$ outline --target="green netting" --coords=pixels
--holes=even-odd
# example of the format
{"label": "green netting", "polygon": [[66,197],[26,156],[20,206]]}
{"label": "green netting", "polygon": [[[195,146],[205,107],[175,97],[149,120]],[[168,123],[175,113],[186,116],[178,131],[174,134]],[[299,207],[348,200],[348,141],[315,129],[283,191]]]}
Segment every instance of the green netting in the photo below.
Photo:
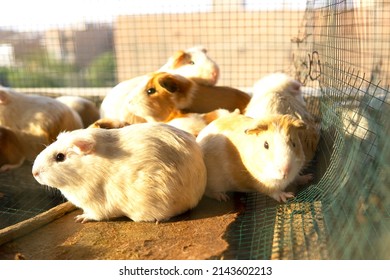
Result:
{"label": "green netting", "polygon": [[389,46],[390,26],[388,19],[390,12],[390,3],[385,1],[360,2],[350,1],[308,1],[306,12],[304,17],[300,44],[295,51],[295,64],[297,77],[304,81],[308,87],[307,92],[308,107],[321,123],[321,139],[316,156],[311,165],[316,177],[315,183],[299,191],[297,197],[286,205],[274,205],[270,199],[258,194],[249,195],[244,198],[248,208],[228,235],[237,244],[235,257],[239,259],[268,259],[272,258],[305,259],[390,259],[390,147],[388,139],[390,127],[389,60],[390,50]]}
{"label": "green netting", "polygon": [[34,180],[31,174],[31,170],[32,168],[30,163],[26,163],[19,168],[11,171],[5,174],[1,174],[0,179],[0,229],[2,229],[35,216],[65,201],[65,198],[56,189],[49,189],[44,187]]}

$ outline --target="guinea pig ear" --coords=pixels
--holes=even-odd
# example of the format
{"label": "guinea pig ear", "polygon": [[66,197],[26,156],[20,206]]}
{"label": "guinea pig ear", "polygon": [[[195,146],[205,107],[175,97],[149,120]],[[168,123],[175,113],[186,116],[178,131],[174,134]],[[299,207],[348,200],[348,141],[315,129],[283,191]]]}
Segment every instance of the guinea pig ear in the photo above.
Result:
{"label": "guinea pig ear", "polygon": [[269,124],[264,122],[258,122],[253,128],[249,128],[245,130],[245,133],[248,135],[256,134],[256,135],[264,131],[268,130]]}
{"label": "guinea pig ear", "polygon": [[291,128],[295,128],[299,130],[303,130],[306,129],[306,123],[301,119],[294,116],[288,115],[283,115],[280,120],[280,124],[288,130]]}
{"label": "guinea pig ear", "polygon": [[303,120],[299,119],[297,119],[292,122],[292,126],[296,127],[296,128],[301,130],[301,129],[303,130],[307,128],[306,124]]}
{"label": "guinea pig ear", "polygon": [[8,96],[7,92],[0,89],[0,104],[7,104],[8,102]]}
{"label": "guinea pig ear", "polygon": [[159,85],[171,93],[174,93],[178,91],[179,90],[179,86],[177,81],[172,75],[168,74],[166,75],[164,75],[160,78],[158,80]]}
{"label": "guinea pig ear", "polygon": [[77,138],[72,141],[72,150],[76,153],[80,155],[84,154],[91,154],[94,150],[95,145],[95,141],[91,139],[81,138]]}
{"label": "guinea pig ear", "polygon": [[180,50],[176,52],[173,57],[173,63],[172,68],[174,69],[178,68],[183,65],[184,65],[191,59],[191,55],[188,53],[182,50]]}

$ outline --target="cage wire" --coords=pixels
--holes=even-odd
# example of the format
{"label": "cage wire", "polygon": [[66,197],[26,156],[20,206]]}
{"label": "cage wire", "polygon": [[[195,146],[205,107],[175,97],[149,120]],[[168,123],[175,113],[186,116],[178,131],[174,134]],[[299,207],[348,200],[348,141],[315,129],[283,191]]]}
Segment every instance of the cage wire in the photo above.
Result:
{"label": "cage wire", "polygon": [[[230,227],[225,236],[230,246],[225,258],[238,259],[390,259],[390,166],[389,121],[390,47],[390,1],[381,0],[309,1],[238,1],[203,0],[196,3],[186,3],[179,7],[171,1],[165,1],[158,14],[136,6],[136,1],[117,1],[109,3],[121,7],[121,13],[108,19],[90,16],[84,19],[85,23],[66,27],[53,23],[35,30],[15,30],[8,26],[0,26],[0,83],[27,92],[49,95],[74,94],[90,98],[99,104],[107,90],[121,81],[159,69],[176,50],[202,44],[219,66],[222,74],[217,84],[240,88],[250,91],[255,81],[267,74],[280,71],[290,74],[303,84],[304,97],[308,108],[321,126],[321,139],[316,156],[306,171],[314,174],[315,178],[312,184],[298,189],[296,197],[285,204],[279,204],[264,195],[254,193],[241,195],[245,210]],[[0,226],[5,227],[44,211],[64,200],[58,192],[49,191],[38,185],[31,176],[31,164],[27,163],[21,168],[0,176]]]}

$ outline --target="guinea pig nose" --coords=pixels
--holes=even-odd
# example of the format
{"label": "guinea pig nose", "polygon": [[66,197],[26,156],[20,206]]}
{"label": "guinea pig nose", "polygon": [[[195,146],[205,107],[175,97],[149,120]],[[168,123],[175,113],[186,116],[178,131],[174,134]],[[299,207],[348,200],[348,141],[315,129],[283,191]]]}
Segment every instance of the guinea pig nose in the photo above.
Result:
{"label": "guinea pig nose", "polygon": [[38,177],[39,175],[39,171],[37,170],[33,170],[33,175],[34,177]]}

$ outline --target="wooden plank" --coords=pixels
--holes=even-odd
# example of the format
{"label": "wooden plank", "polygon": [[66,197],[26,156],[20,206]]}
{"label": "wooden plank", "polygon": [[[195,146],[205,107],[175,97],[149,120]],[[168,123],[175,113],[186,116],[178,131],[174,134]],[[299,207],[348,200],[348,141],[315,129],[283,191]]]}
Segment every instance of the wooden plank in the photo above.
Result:
{"label": "wooden plank", "polygon": [[27,234],[34,230],[39,228],[49,223],[54,220],[59,218],[68,213],[76,209],[74,205],[69,202],[66,202],[52,208],[51,209],[36,216],[8,227],[0,230],[0,245],[10,241]]}
{"label": "wooden plank", "polygon": [[316,201],[312,203],[307,202],[299,203],[295,203],[280,205],[277,210],[274,231],[272,249],[271,259],[328,259],[329,255],[327,250],[326,233],[325,225],[322,213],[322,205],[320,201]]}

